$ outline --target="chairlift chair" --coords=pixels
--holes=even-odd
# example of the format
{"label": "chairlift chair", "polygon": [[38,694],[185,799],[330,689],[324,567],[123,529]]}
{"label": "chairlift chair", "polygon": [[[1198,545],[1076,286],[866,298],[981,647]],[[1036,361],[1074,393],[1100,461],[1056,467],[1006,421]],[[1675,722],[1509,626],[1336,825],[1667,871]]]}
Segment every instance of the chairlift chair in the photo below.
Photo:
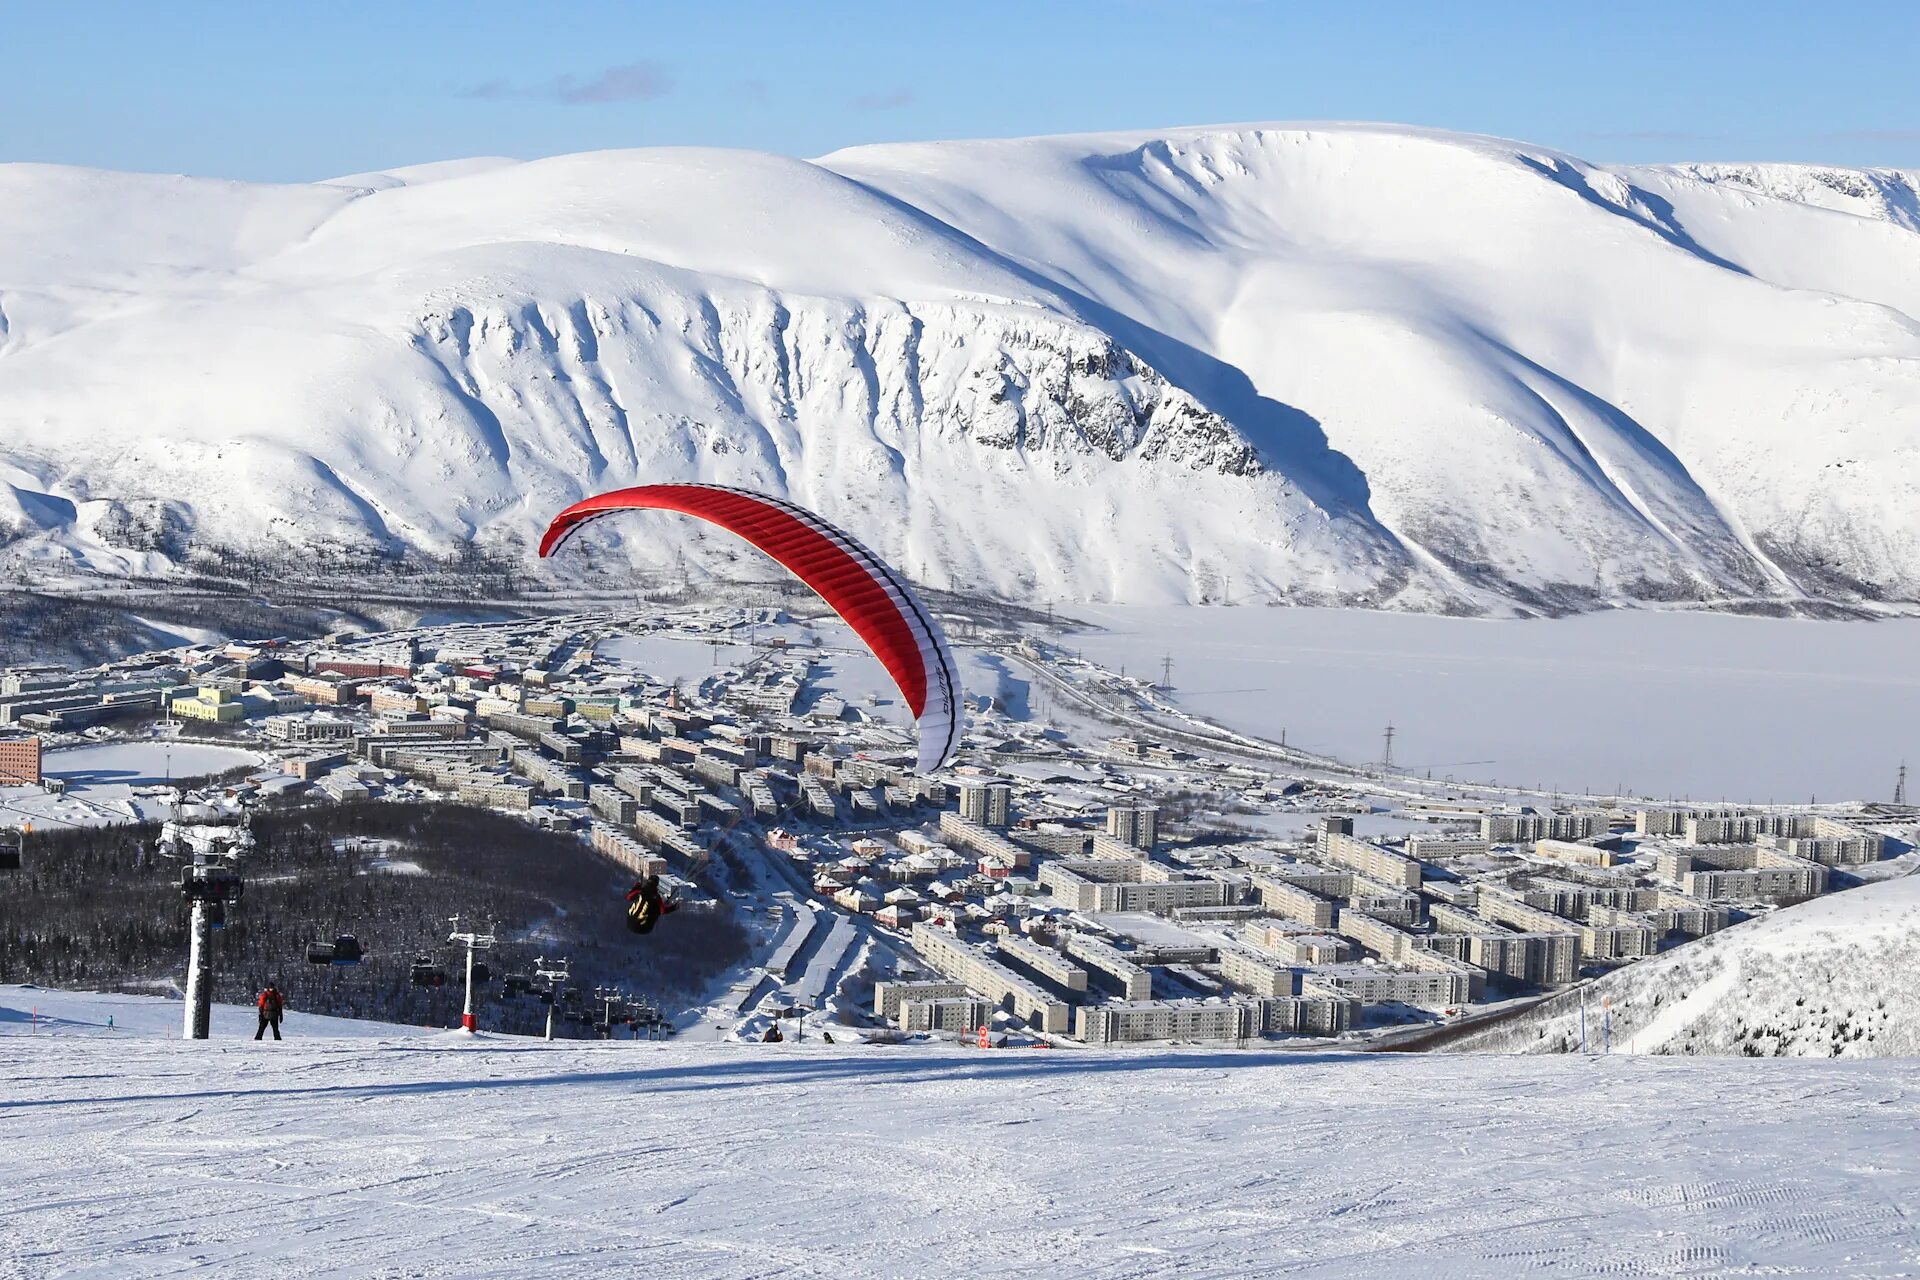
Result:
{"label": "chairlift chair", "polygon": [[308,946],[306,956],[308,962],[314,964],[330,964],[334,962],[335,956],[335,950],[332,944],[322,943],[315,943]]}
{"label": "chairlift chair", "polygon": [[364,954],[363,949],[354,935],[343,934],[336,937],[331,947],[330,963],[341,965],[355,965],[360,963]]}
{"label": "chairlift chair", "polygon": [[0,836],[0,871],[16,871],[22,868],[22,843],[20,837],[9,834]]}
{"label": "chairlift chair", "polygon": [[445,978],[444,972],[437,967],[429,956],[419,956],[412,962],[409,972],[409,980],[414,986],[429,987],[437,987],[443,985]]}
{"label": "chairlift chair", "polygon": [[532,991],[532,980],[525,975],[509,974],[504,978],[504,991],[509,996],[515,996],[527,994]]}

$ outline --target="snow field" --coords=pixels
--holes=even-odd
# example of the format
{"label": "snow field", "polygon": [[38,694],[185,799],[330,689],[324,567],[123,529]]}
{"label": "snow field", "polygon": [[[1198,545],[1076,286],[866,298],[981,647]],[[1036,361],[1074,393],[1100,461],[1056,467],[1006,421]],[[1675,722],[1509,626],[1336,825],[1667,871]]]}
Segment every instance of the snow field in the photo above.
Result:
{"label": "snow field", "polygon": [[1916,1252],[1907,1209],[1920,1189],[1920,1093],[1909,1064],[1303,1054],[1196,1049],[1121,1052],[658,1044],[553,1045],[505,1040],[214,1042],[0,1038],[0,1254],[20,1277],[411,1277],[1064,1275],[1110,1277],[1625,1275],[1910,1275]]}

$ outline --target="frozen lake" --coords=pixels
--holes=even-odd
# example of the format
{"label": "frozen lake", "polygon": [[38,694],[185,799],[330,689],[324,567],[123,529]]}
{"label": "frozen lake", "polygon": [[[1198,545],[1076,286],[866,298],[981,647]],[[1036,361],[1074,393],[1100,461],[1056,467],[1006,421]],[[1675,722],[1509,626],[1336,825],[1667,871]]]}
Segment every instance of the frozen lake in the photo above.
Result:
{"label": "frozen lake", "polygon": [[207,743],[159,740],[100,744],[49,751],[43,759],[43,772],[66,783],[65,795],[51,795],[37,787],[0,787],[0,826],[15,826],[30,822],[43,827],[93,825],[165,818],[171,806],[150,793],[168,781],[219,773],[264,762],[266,757],[258,751]]}
{"label": "frozen lake", "polygon": [[[813,663],[802,711],[827,693],[838,694],[873,719],[906,727],[913,719],[890,675],[846,624],[832,618],[759,626],[758,637],[762,644],[774,636],[784,638],[797,656],[807,657]],[[667,683],[678,680],[693,684],[724,669],[741,667],[754,657],[743,628],[736,632],[742,643],[731,643],[720,633],[709,639],[690,635],[658,633],[613,636],[598,642],[595,655]],[[1026,682],[995,654],[960,648],[954,652],[966,694],[975,701],[996,695],[1018,715],[1024,714]]]}
{"label": "frozen lake", "polygon": [[1920,620],[1846,623],[1649,612],[1616,612],[1552,620],[1489,620],[1317,609],[1086,606],[1074,614],[1105,629],[1077,632],[1066,641],[1102,664],[1157,678],[1163,655],[1172,654],[1175,695],[1183,705],[1221,723],[1356,762],[1380,760],[1384,728],[1395,725],[1394,761],[1445,776],[1575,791],[1591,789],[1714,800],[1889,800],[1902,759],[1920,765]]}

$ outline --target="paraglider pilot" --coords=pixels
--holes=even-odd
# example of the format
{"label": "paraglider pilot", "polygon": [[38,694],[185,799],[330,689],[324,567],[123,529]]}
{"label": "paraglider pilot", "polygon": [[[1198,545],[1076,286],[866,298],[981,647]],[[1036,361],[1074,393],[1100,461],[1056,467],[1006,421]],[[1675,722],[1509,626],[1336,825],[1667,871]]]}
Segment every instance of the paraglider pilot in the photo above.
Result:
{"label": "paraglider pilot", "polygon": [[640,934],[650,933],[661,916],[677,909],[677,903],[661,895],[658,874],[650,874],[635,883],[625,896],[629,905],[627,914],[628,926],[634,932]]}

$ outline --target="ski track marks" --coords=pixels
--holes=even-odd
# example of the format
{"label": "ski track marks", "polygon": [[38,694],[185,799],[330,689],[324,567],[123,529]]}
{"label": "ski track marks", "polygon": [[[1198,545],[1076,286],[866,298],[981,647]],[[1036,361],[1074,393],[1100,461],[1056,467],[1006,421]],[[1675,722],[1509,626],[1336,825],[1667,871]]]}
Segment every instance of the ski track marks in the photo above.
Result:
{"label": "ski track marks", "polygon": [[1905,1206],[1920,1189],[1920,1152],[1910,1140],[1920,1100],[1908,1063],[1484,1057],[1398,1058],[1189,1050],[1137,1052],[909,1050],[859,1046],[597,1045],[299,1042],[267,1047],[49,1037],[0,1041],[0,1277],[274,1276],[274,1280],[368,1277],[650,1275],[736,1278],[1063,1274],[1106,1277],[1609,1275],[1907,1275],[1920,1252]]}

